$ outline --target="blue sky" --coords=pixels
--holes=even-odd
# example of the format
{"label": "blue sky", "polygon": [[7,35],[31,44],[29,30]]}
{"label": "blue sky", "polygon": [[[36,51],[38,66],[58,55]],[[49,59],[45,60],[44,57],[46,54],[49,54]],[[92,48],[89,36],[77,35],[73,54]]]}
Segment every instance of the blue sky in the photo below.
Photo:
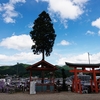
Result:
{"label": "blue sky", "polygon": [[44,10],[49,14],[52,20],[52,22],[54,26],[55,32],[57,35],[53,49],[53,51],[50,56],[45,58],[46,60],[55,65],[64,65],[66,61],[67,62],[78,63],[89,63],[89,61],[88,56],[90,59],[90,63],[100,63],[100,9],[100,0],[0,0],[0,65],[12,65],[18,63],[16,62],[23,63],[34,64],[42,59],[42,55],[34,55],[32,52],[31,48],[32,44],[33,44],[29,35],[29,34],[32,29],[33,23],[40,13]]}

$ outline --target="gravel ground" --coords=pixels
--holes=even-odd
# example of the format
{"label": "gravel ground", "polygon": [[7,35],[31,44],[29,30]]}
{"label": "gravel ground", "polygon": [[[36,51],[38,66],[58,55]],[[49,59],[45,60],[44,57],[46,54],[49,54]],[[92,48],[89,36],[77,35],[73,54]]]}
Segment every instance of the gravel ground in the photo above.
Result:
{"label": "gravel ground", "polygon": [[36,94],[22,93],[15,93],[11,94],[5,93],[0,93],[0,100],[100,100],[100,93],[95,94],[97,93],[89,94],[81,94],[69,92],[61,92],[59,93],[40,93]]}

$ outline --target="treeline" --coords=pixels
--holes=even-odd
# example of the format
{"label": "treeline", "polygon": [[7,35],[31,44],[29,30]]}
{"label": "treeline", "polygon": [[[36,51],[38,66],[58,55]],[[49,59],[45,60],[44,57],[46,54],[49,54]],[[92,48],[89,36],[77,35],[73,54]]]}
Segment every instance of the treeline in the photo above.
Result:
{"label": "treeline", "polygon": [[28,64],[18,63],[16,65],[6,66],[0,66],[0,76],[3,77],[5,75],[14,75],[22,77],[27,76],[28,76],[28,71],[27,73],[26,69],[29,65]]}
{"label": "treeline", "polygon": [[[15,75],[21,77],[29,77],[30,73],[30,72],[25,69],[29,66],[29,64],[17,63],[16,65],[8,66],[0,66],[0,77],[5,77],[5,75]],[[71,75],[73,74],[68,71],[72,68],[67,67],[69,66],[63,65],[65,66],[60,66],[56,65],[56,67],[59,69],[55,71],[55,77],[62,77],[62,68],[65,72],[66,77],[70,76]],[[41,72],[39,71],[34,71],[33,70],[32,75],[35,76],[41,77]],[[45,77],[49,77],[49,72],[45,72]]]}

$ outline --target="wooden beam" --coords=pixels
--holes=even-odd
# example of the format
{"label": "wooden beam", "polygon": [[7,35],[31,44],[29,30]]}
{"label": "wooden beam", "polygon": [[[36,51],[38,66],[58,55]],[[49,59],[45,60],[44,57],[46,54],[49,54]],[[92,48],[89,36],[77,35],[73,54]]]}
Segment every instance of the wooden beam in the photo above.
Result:
{"label": "wooden beam", "polygon": [[[85,73],[93,73],[93,70],[77,70],[78,73],[82,72]],[[100,73],[100,71],[96,70],[95,69],[95,73]],[[76,70],[71,70],[69,71],[74,73],[75,71]]]}
{"label": "wooden beam", "polygon": [[57,69],[49,68],[44,68],[40,67],[42,68],[32,68],[29,70],[38,71],[55,71]]}

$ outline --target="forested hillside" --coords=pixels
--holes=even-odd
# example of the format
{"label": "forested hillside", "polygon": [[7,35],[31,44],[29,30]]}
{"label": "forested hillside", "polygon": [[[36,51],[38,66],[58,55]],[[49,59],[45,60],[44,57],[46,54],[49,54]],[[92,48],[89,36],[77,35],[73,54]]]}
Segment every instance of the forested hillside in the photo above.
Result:
{"label": "forested hillside", "polygon": [[[0,66],[0,77],[5,77],[3,76],[8,74],[9,75],[16,75],[20,77],[26,77],[30,75],[29,73],[30,72],[25,69],[30,65],[28,64],[18,63],[18,64],[10,66]],[[62,77],[62,69],[66,70],[65,71],[66,77],[70,76],[71,75],[73,74],[68,71],[72,68],[69,68],[69,67],[65,65],[64,66],[54,65],[59,69],[55,71],[55,77]],[[37,71],[38,72],[34,71],[33,70],[33,74],[32,72],[33,76],[37,76],[40,77],[41,76],[41,72]],[[45,76],[48,77],[48,73],[45,73]]]}

